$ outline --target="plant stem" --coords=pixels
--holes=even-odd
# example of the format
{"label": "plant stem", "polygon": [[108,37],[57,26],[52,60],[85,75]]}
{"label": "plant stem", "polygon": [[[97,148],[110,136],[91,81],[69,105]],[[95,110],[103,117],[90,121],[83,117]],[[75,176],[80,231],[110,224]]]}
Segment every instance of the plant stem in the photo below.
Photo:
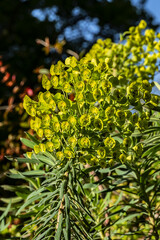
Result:
{"label": "plant stem", "polygon": [[144,198],[143,200],[147,203],[148,207],[146,210],[147,210],[150,216],[150,217],[153,221],[152,227],[153,233],[152,231],[152,236],[155,236],[155,240],[159,240],[159,236],[156,222],[156,219],[152,210],[151,202],[150,201],[149,196],[146,192],[145,185],[143,182],[142,184],[140,172],[139,173],[138,169],[136,169],[136,173],[138,181],[141,191],[143,194]]}

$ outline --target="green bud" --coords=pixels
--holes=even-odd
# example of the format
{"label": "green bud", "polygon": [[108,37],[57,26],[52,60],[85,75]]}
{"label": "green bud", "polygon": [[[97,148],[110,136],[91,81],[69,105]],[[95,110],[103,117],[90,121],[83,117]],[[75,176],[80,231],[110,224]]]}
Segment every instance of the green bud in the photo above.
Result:
{"label": "green bud", "polygon": [[112,117],[114,115],[115,109],[116,108],[110,106],[106,108],[105,111],[105,117],[108,119]]}
{"label": "green bud", "polygon": [[73,149],[75,147],[77,143],[77,139],[74,137],[69,137],[68,139],[68,143]]}
{"label": "green bud", "polygon": [[122,154],[120,154],[119,159],[123,164],[125,162],[127,158],[125,154],[123,152]]}
{"label": "green bud", "polygon": [[60,131],[60,124],[61,123],[52,121],[51,125],[51,129],[52,127],[53,131],[58,132]]}
{"label": "green bud", "polygon": [[54,65],[54,72],[56,75],[60,75],[62,73],[65,66],[63,62],[59,61],[58,61],[56,65]]}
{"label": "green bud", "polygon": [[104,141],[104,145],[109,149],[113,149],[116,145],[116,143],[115,139],[114,139],[111,137],[107,137]]}
{"label": "green bud", "polygon": [[33,152],[26,152],[27,157],[30,159],[32,158]]}
{"label": "green bud", "polygon": [[54,96],[54,98],[56,102],[63,99],[63,95],[62,94],[58,92],[58,94],[57,92]]}
{"label": "green bud", "polygon": [[91,71],[88,69],[86,69],[82,71],[82,78],[87,81],[91,76]]}
{"label": "green bud", "polygon": [[52,76],[51,79],[51,86],[52,84],[53,88],[57,88],[59,81],[58,82],[58,77],[56,76]]}
{"label": "green bud", "polygon": [[47,90],[49,90],[50,89],[52,85],[51,86],[51,82],[45,74],[42,76],[42,87]]}
{"label": "green bud", "polygon": [[40,127],[37,131],[37,135],[41,138],[43,137],[43,129],[41,128]]}
{"label": "green bud", "polygon": [[101,131],[103,128],[103,122],[100,118],[96,118],[95,120],[94,118],[94,126],[96,130]]}
{"label": "green bud", "polygon": [[131,118],[130,119],[130,120],[133,124],[137,123],[138,119],[138,115],[139,114],[136,113],[132,114]]}
{"label": "green bud", "polygon": [[146,28],[147,26],[147,24],[145,20],[141,20],[138,26],[139,29],[141,30]]}
{"label": "green bud", "polygon": [[126,118],[125,112],[122,110],[117,110],[116,112],[117,120],[120,121],[125,121],[125,116]]}
{"label": "green bud", "polygon": [[83,81],[78,81],[75,86],[76,90],[80,92],[84,91],[85,85]]}
{"label": "green bud", "polygon": [[56,156],[58,160],[63,161],[64,157],[64,153],[60,151],[58,151],[57,153],[56,151]]}
{"label": "green bud", "polygon": [[32,105],[31,107],[27,107],[26,110],[29,115],[33,117],[37,116],[36,115],[36,110]]}
{"label": "green bud", "polygon": [[98,157],[100,158],[104,158],[106,156],[106,152],[105,148],[101,147],[99,147],[97,151]]}
{"label": "green bud", "polygon": [[77,102],[84,102],[84,96],[82,92],[80,92],[76,94],[75,99]]}
{"label": "green bud", "polygon": [[81,140],[80,138],[78,142],[80,147],[83,148],[89,148],[90,146],[90,142],[89,138],[86,137],[82,137]]}
{"label": "green bud", "polygon": [[24,99],[23,100],[23,106],[25,110],[29,107],[32,102],[32,101],[28,95],[25,95]]}
{"label": "green bud", "polygon": [[97,89],[93,90],[93,98],[97,101],[103,100],[102,99],[102,91],[100,89]]}
{"label": "green bud", "polygon": [[143,80],[142,83],[142,87],[146,90],[150,92],[151,92],[152,88],[151,84],[147,81],[149,80]]}
{"label": "green bud", "polygon": [[73,92],[72,91],[72,86],[67,82],[66,81],[63,85],[63,88],[64,92],[69,93]]}
{"label": "green bud", "polygon": [[51,65],[50,69],[50,73],[52,76],[55,75],[54,69],[54,65]]}
{"label": "green bud", "polygon": [[54,149],[56,149],[60,148],[61,144],[59,139],[55,137],[53,137],[52,140],[53,146],[54,144]]}
{"label": "green bud", "polygon": [[51,139],[53,135],[52,131],[49,129],[44,129],[44,134],[47,139]]}
{"label": "green bud", "polygon": [[148,121],[145,119],[139,118],[137,124],[139,130],[142,131],[146,130],[148,127]]}
{"label": "green bud", "polygon": [[74,57],[68,57],[67,59],[66,57],[65,63],[67,66],[71,66],[73,68],[77,66],[77,59]]}
{"label": "green bud", "polygon": [[73,116],[69,116],[68,119],[69,124],[73,127],[76,125],[77,121],[75,117]]}
{"label": "green bud", "polygon": [[97,147],[99,144],[99,139],[95,137],[96,138],[91,138],[90,142],[92,147],[93,148],[97,148]]}
{"label": "green bud", "polygon": [[113,97],[116,99],[114,100],[121,101],[124,96],[124,94],[121,89],[115,89],[113,92]]}
{"label": "green bud", "polygon": [[52,115],[51,120],[52,125],[54,122],[59,122],[58,117],[53,115]]}
{"label": "green bud", "polygon": [[151,93],[149,91],[145,91],[143,95],[143,99],[147,102],[149,102],[151,99]]}
{"label": "green bud", "polygon": [[65,150],[64,148],[64,156],[69,159],[74,158],[74,153],[70,148],[66,148]]}
{"label": "green bud", "polygon": [[91,78],[94,80],[99,80],[100,78],[100,73],[98,71],[94,71],[96,72],[93,72]]}
{"label": "green bud", "polygon": [[137,156],[141,156],[143,151],[143,147],[142,143],[139,143],[133,147],[133,149],[135,152]]}
{"label": "green bud", "polygon": [[53,152],[54,148],[54,144],[52,142],[48,141],[46,144],[46,148],[49,152]]}
{"label": "green bud", "polygon": [[63,112],[64,111],[66,110],[67,106],[66,102],[62,100],[58,102],[58,106],[59,110]]}
{"label": "green bud", "polygon": [[67,121],[63,121],[61,124],[62,133],[63,132],[69,132],[70,130],[70,125]]}
{"label": "green bud", "polygon": [[107,131],[111,133],[112,132],[115,130],[115,125],[112,121],[108,121],[107,124]]}
{"label": "green bud", "polygon": [[43,115],[42,118],[42,125],[45,127],[49,127],[50,126],[50,122],[51,120],[49,115],[47,114],[45,115]]}
{"label": "green bud", "polygon": [[35,145],[34,148],[35,155],[36,153],[37,155],[40,151],[40,149],[39,145]]}
{"label": "green bud", "polygon": [[103,80],[101,83],[102,88],[105,94],[109,94],[111,91],[112,87],[112,83],[107,80]]}
{"label": "green bud", "polygon": [[130,148],[131,142],[131,138],[130,137],[126,137],[125,139],[124,137],[123,143],[124,147],[128,148],[129,146]]}
{"label": "green bud", "polygon": [[89,126],[91,122],[91,116],[88,114],[83,114],[80,118],[80,125],[83,127]]}
{"label": "green bud", "polygon": [[90,110],[89,108],[89,113],[93,116],[98,117],[99,115],[99,109],[97,107],[93,106],[91,106]]}
{"label": "green bud", "polygon": [[46,152],[46,145],[42,143],[40,143],[39,146],[40,151],[42,152]]}

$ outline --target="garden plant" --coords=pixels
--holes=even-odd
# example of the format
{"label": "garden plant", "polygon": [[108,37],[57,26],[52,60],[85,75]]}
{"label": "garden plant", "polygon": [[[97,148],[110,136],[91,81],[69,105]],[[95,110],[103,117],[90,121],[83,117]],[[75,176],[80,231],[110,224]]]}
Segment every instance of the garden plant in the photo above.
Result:
{"label": "garden plant", "polygon": [[125,240],[138,239],[160,239],[160,127],[160,113],[159,96],[153,93],[152,89],[155,85],[160,88],[159,84],[154,82],[155,76],[159,73],[160,55],[160,33],[155,33],[153,29],[148,29],[145,21],[141,20],[138,26],[129,28],[125,33],[120,35],[119,43],[113,43],[111,39],[99,40],[85,56],[79,60],[74,57],[67,57],[64,63],[60,61],[50,67],[50,76],[42,75],[42,86],[45,90],[32,99],[26,95],[23,104],[25,110],[31,116],[30,127],[35,132],[34,136],[26,132],[27,138],[21,138],[22,143],[31,149],[23,158],[18,158],[7,157],[11,160],[27,164],[28,170],[21,172],[15,169],[10,169],[8,176],[14,180],[20,179],[24,183],[16,186],[5,186],[7,190],[14,192],[18,196],[8,200],[9,204],[1,218],[1,231],[7,237],[8,226],[12,220],[9,215],[15,216],[21,221],[11,232],[13,239],[39,239],[94,240],[121,239]]}

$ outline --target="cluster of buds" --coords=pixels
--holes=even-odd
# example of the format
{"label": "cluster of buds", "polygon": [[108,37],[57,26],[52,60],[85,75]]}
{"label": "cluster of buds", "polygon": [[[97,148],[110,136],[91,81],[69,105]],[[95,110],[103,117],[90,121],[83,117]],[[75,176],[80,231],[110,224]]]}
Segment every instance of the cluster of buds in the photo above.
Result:
{"label": "cluster of buds", "polygon": [[[50,69],[50,78],[45,75],[42,78],[42,86],[47,91],[38,93],[38,101],[31,100],[27,95],[24,99],[24,107],[28,114],[32,116],[30,124],[31,128],[35,131],[40,141],[39,145],[35,145],[34,152],[36,153],[48,151],[54,155],[61,164],[66,164],[67,159],[73,159],[73,161],[92,164],[98,164],[104,167],[110,162],[115,161],[119,161],[123,162],[132,159],[131,155],[139,157],[143,147],[138,145],[134,146],[132,142],[132,134],[136,131],[144,132],[148,127],[148,122],[150,118],[149,111],[145,110],[144,106],[149,105],[150,107],[158,105],[157,96],[151,93],[153,85],[153,77],[158,68],[158,59],[160,55],[158,47],[154,48],[157,44],[156,39],[160,35],[155,35],[154,31],[148,29],[144,32],[147,23],[142,20],[138,26],[130,28],[128,32],[122,36],[126,39],[125,43],[114,43],[109,39],[103,40],[98,40],[89,53],[79,61],[73,57],[67,58],[63,64],[60,60],[56,65],[52,65]],[[71,102],[69,94],[74,94],[74,98]],[[147,65],[144,67],[144,60]]]}

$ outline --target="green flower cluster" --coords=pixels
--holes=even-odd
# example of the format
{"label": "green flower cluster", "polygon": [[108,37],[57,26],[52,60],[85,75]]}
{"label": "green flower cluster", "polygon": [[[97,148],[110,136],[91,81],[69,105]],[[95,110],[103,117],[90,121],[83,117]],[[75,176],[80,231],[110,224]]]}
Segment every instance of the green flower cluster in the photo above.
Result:
{"label": "green flower cluster", "polygon": [[[98,164],[105,168],[108,163],[115,161],[129,161],[139,156],[142,151],[143,146],[132,142],[132,135],[135,130],[142,132],[148,128],[148,122],[150,118],[150,110],[146,110],[148,105],[150,109],[158,104],[158,97],[151,93],[153,85],[153,77],[158,69],[158,59],[160,56],[159,34],[156,35],[152,29],[143,30],[147,25],[143,19],[137,27],[132,27],[122,35],[120,43],[114,43],[109,39],[103,40],[98,40],[87,55],[79,61],[72,57],[68,57],[63,64],[60,60],[56,65],[52,65],[50,69],[50,78],[45,75],[42,78],[42,86],[47,91],[38,93],[38,101],[31,100],[27,95],[24,99],[24,107],[28,114],[32,116],[30,123],[31,128],[35,131],[40,140],[40,144],[34,146],[34,151],[36,154],[47,151],[51,152],[60,162],[65,164],[68,159],[79,162],[93,164]],[[69,99],[70,93],[75,95],[74,102]],[[56,89],[57,93],[53,94],[53,89]]]}

